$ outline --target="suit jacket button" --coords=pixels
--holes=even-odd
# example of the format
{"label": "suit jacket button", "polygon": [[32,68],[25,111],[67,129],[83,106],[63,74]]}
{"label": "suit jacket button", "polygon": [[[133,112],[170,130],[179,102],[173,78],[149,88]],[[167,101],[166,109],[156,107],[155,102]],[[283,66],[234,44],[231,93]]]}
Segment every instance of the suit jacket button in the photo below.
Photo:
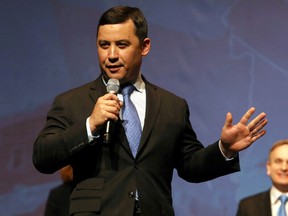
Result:
{"label": "suit jacket button", "polygon": [[129,198],[134,198],[135,194],[135,193],[131,191],[130,193],[129,191],[129,195],[128,193]]}
{"label": "suit jacket button", "polygon": [[136,169],[138,169],[138,164],[136,162],[134,165],[135,170]]}

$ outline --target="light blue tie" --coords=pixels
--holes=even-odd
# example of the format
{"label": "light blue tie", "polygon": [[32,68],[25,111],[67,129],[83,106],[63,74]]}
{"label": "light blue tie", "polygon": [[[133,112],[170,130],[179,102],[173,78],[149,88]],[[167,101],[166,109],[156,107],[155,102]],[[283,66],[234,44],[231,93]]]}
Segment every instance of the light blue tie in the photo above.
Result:
{"label": "light blue tie", "polygon": [[140,142],[141,135],[142,131],[140,120],[135,107],[130,98],[131,93],[134,91],[135,87],[132,85],[128,85],[123,88],[122,91],[124,102],[122,113],[123,119],[123,124],[125,131],[130,147],[131,151],[135,159],[137,153]]}
{"label": "light blue tie", "polygon": [[286,214],[285,205],[288,199],[288,197],[284,195],[281,195],[279,199],[281,201],[281,205],[279,209],[278,216],[286,216]]}

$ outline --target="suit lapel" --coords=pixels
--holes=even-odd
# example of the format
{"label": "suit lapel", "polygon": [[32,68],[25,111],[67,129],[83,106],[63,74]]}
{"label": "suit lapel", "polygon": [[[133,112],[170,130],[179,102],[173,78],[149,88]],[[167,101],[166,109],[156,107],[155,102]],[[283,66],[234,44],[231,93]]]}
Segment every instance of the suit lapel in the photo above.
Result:
{"label": "suit lapel", "polygon": [[154,124],[156,120],[160,110],[161,100],[161,96],[158,94],[157,89],[157,88],[146,81],[146,114],[145,118],[143,131],[142,134],[139,148],[138,152],[141,153],[141,151],[147,142],[146,142],[154,126]]}
{"label": "suit lapel", "polygon": [[[97,102],[98,98],[102,96],[107,93],[106,87],[103,82],[101,74],[94,82],[92,82],[90,87],[89,94],[94,104]],[[128,153],[131,154],[132,159],[133,157],[133,156],[131,152],[129,144],[126,137],[124,129],[121,123],[121,121],[119,121],[114,125],[119,129],[116,129],[116,127],[114,132],[118,134],[114,134],[117,141],[118,140],[119,140],[121,144]]]}
{"label": "suit lapel", "polygon": [[[140,143],[139,150],[138,149],[139,154],[145,145],[148,138],[153,128],[159,112],[160,110],[161,100],[161,96],[158,94],[157,87],[156,87],[145,80],[146,86],[146,113],[143,130]],[[91,98],[94,104],[96,103],[97,99],[103,95],[107,92],[101,76],[100,76],[93,82],[91,82],[91,85],[89,91],[90,98]],[[131,154],[131,157],[133,157],[122,124],[119,124],[119,128],[117,136],[120,141],[125,149]]]}
{"label": "suit lapel", "polygon": [[91,98],[94,103],[95,104],[98,98],[102,96],[107,93],[106,88],[106,86],[104,84],[101,76],[100,76],[93,82],[92,82],[89,90],[89,94]]}
{"label": "suit lapel", "polygon": [[264,199],[263,204],[266,205],[262,207],[266,210],[264,211],[267,212],[267,216],[272,216],[271,202],[270,197],[270,190],[268,191],[263,195],[265,196]]}
{"label": "suit lapel", "polygon": [[272,214],[271,204],[270,197],[270,191],[271,190],[267,191],[261,194],[261,196],[259,200],[258,201],[258,205],[259,203],[258,207],[261,208],[256,211],[260,211],[259,210],[261,211],[261,215],[266,216],[271,216]]}

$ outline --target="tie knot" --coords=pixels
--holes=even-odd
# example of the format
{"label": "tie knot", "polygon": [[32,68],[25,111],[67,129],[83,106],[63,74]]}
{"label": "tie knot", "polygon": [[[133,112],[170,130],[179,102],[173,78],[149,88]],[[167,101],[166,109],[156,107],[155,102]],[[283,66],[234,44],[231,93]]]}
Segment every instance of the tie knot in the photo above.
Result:
{"label": "tie knot", "polygon": [[288,196],[284,195],[281,195],[279,198],[281,202],[281,203],[285,204],[288,200]]}
{"label": "tie knot", "polygon": [[133,85],[129,85],[125,86],[122,90],[122,92],[123,96],[128,95],[130,95],[133,91],[134,89],[135,91],[135,86]]}

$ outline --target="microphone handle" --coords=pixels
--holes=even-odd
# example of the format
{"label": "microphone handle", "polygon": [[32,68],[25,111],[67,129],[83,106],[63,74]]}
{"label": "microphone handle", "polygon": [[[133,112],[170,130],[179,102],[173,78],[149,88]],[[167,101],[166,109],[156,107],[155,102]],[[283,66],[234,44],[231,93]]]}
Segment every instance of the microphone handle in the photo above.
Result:
{"label": "microphone handle", "polygon": [[[114,124],[115,124],[112,120],[108,120],[106,123],[106,126],[105,131],[103,137],[103,142],[108,144],[111,143],[114,129]],[[113,94],[117,95],[117,94],[119,90],[120,85],[119,80],[111,78],[113,79],[109,79],[107,85],[107,92],[113,93]]]}
{"label": "microphone handle", "polygon": [[114,122],[112,120],[108,120],[106,124],[105,132],[103,136],[103,142],[108,144],[111,143],[112,139],[112,136],[114,128]]}

